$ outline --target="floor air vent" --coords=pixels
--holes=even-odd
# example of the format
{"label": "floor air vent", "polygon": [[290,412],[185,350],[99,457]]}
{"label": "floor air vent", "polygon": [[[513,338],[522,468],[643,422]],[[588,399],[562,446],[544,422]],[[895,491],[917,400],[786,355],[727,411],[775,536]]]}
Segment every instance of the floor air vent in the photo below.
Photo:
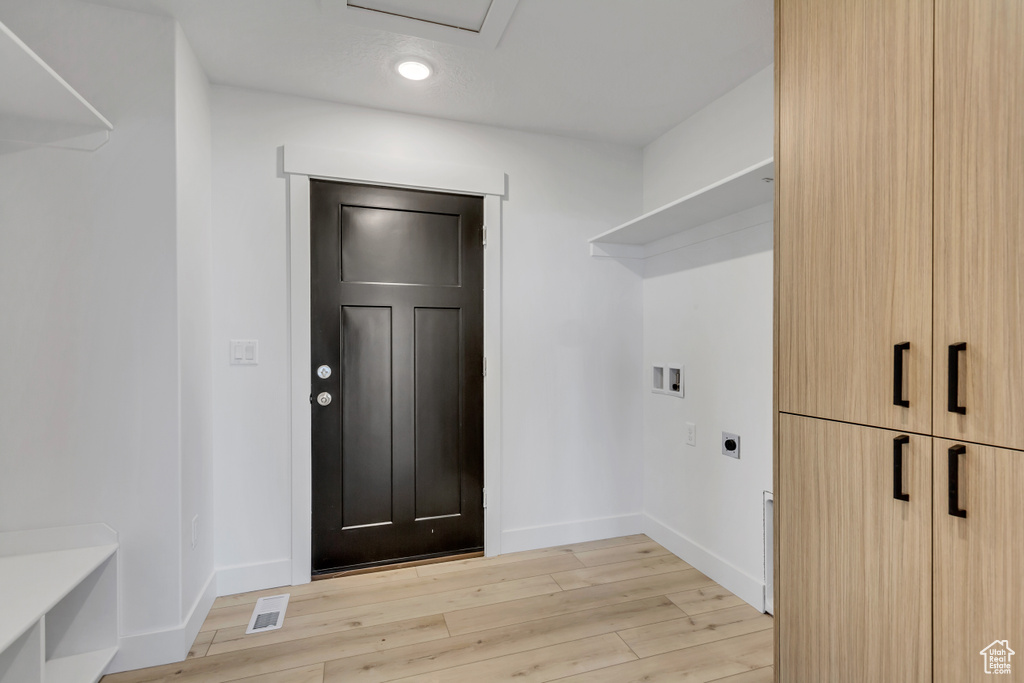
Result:
{"label": "floor air vent", "polygon": [[283,624],[290,594],[283,594],[258,599],[247,629],[246,634],[259,633],[279,629]]}

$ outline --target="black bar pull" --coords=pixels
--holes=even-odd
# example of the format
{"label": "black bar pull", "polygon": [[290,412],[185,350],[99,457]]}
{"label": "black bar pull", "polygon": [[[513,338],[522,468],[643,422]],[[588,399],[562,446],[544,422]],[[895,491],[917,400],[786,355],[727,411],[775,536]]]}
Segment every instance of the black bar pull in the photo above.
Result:
{"label": "black bar pull", "polygon": [[909,400],[903,398],[904,355],[910,348],[910,342],[903,342],[894,345],[894,360],[893,405],[904,407],[909,407]]}
{"label": "black bar pull", "polygon": [[953,413],[966,414],[966,407],[959,405],[959,362],[960,352],[966,350],[967,345],[964,341],[960,343],[952,344],[948,347],[948,411]]}
{"label": "black bar pull", "polygon": [[962,518],[966,518],[967,515],[966,510],[959,508],[959,456],[966,453],[966,448],[962,445],[956,445],[948,449],[948,501],[949,515]]}
{"label": "black bar pull", "polygon": [[893,497],[897,500],[906,501],[910,500],[909,494],[903,492],[903,462],[904,446],[910,441],[909,436],[905,435],[901,435],[894,438],[893,443]]}

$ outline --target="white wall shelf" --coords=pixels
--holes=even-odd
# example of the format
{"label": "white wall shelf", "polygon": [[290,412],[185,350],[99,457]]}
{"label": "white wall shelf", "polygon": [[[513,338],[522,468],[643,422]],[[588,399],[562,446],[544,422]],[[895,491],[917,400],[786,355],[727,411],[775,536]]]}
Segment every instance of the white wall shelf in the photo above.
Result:
{"label": "white wall shelf", "polygon": [[0,534],[0,683],[96,683],[117,653],[118,635],[116,533],[104,524]]}
{"label": "white wall shelf", "polygon": [[0,22],[0,153],[37,146],[49,146],[92,151],[106,143],[113,125],[104,117],[7,27]]}
{"label": "white wall shelf", "polygon": [[774,159],[770,158],[596,236],[589,240],[591,256],[642,258],[652,255],[648,247],[654,243],[772,201],[774,196],[774,184],[764,179],[774,179]]}

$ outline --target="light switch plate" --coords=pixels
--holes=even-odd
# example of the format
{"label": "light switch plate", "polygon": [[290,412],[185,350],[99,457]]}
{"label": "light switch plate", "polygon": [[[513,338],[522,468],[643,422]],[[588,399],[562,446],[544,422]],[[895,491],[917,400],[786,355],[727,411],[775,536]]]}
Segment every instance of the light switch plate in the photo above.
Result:
{"label": "light switch plate", "polygon": [[233,365],[256,365],[259,361],[259,344],[258,340],[250,340],[232,339],[230,342],[230,363]]}
{"label": "light switch plate", "polygon": [[685,424],[686,428],[686,439],[687,445],[692,446],[696,446],[696,431],[695,424],[691,422],[688,422]]}

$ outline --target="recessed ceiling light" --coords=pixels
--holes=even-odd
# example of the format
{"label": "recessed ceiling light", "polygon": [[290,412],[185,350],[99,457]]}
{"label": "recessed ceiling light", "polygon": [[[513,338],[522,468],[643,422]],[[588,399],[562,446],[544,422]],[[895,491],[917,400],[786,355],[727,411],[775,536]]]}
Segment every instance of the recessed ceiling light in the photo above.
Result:
{"label": "recessed ceiling light", "polygon": [[397,68],[399,74],[408,79],[418,81],[428,78],[431,74],[431,69],[427,64],[417,61],[408,60],[400,63]]}

